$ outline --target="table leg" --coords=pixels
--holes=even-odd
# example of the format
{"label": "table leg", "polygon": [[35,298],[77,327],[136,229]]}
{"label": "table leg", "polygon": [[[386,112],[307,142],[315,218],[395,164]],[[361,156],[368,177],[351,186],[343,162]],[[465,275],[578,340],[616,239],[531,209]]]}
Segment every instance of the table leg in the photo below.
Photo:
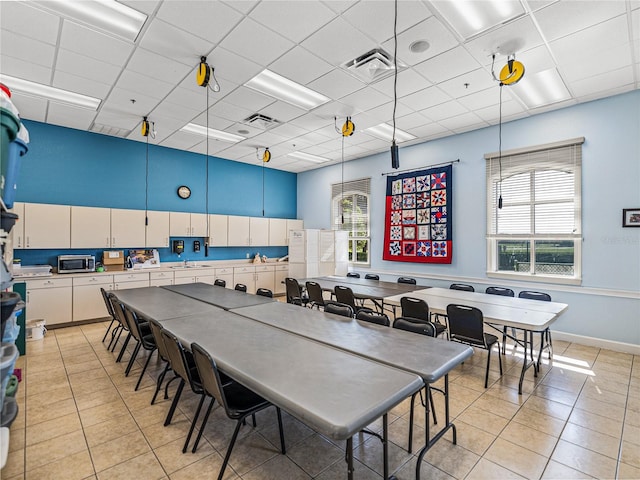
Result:
{"label": "table leg", "polygon": [[353,466],[353,438],[349,437],[347,440],[346,451],[346,458],[347,466],[348,480],[353,480],[353,475],[354,471]]}

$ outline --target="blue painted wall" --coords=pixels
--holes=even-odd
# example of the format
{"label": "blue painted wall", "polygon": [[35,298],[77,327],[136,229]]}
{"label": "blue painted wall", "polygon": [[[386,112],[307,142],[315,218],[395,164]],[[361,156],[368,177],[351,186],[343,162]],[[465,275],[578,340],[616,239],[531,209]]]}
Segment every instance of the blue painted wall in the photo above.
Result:
{"label": "blue painted wall", "polygon": [[[636,90],[628,93],[505,123],[503,127],[503,150],[526,147],[584,136],[582,178],[582,286],[570,287],[489,279],[486,275],[486,187],[484,154],[498,151],[498,130],[496,126],[407,147],[400,148],[400,169],[415,169],[437,163],[460,159],[453,167],[454,185],[454,251],[452,265],[417,264],[382,261],[386,178],[381,173],[391,171],[389,152],[345,163],[344,180],[371,177],[372,202],[371,209],[371,269],[382,273],[389,272],[390,279],[402,274],[426,276],[420,283],[446,287],[455,280],[473,284],[482,289],[489,285],[511,286],[516,290],[529,289],[549,291],[555,300],[569,304],[569,309],[554,325],[559,331],[640,345],[640,228],[622,228],[622,209],[640,207],[640,91]],[[335,165],[298,174],[298,211],[307,228],[330,228],[330,185],[341,181],[340,165]]]}
{"label": "blue painted wall", "polygon": [[[15,201],[23,202],[62,204],[118,208],[145,209],[145,179],[146,143],[112,137],[30,121],[24,121],[30,133],[29,152],[22,158]],[[148,210],[179,211],[202,213],[206,212],[206,156],[199,154],[149,144],[149,175]],[[263,168],[209,156],[209,213],[251,216],[263,216]],[[264,171],[264,217],[297,218],[297,174],[267,168]],[[286,255],[287,247],[211,248],[208,260],[245,258],[248,252],[252,257],[257,251],[272,258]],[[55,262],[55,257],[60,253],[88,253],[84,251],[54,251],[16,250],[15,256],[21,258],[24,265]],[[192,239],[185,239],[185,252],[180,259],[204,260],[204,249],[199,253],[192,252]],[[180,199],[175,192],[180,185],[188,185],[193,193],[188,200]],[[180,260],[167,249],[160,249],[161,261]]]}

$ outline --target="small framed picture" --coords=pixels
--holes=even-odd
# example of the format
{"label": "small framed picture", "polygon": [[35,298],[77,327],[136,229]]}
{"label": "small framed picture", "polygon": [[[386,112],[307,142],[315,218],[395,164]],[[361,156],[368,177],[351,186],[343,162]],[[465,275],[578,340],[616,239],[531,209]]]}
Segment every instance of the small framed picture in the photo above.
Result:
{"label": "small framed picture", "polygon": [[640,208],[634,208],[632,209],[623,209],[623,222],[622,227],[640,227]]}

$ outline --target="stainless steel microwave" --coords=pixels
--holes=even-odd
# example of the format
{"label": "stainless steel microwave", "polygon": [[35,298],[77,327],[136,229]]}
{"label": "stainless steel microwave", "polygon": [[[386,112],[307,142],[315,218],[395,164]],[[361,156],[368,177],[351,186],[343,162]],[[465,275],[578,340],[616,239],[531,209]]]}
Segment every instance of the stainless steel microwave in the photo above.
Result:
{"label": "stainless steel microwave", "polygon": [[58,258],[58,274],[68,273],[95,272],[95,256],[87,255],[60,255]]}

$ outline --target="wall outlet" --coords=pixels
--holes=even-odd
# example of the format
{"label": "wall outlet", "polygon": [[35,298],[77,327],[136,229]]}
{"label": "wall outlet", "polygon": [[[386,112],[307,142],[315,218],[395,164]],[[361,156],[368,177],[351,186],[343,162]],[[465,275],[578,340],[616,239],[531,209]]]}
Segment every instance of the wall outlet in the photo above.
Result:
{"label": "wall outlet", "polygon": [[246,259],[249,259],[250,258],[250,254],[248,253],[246,253]]}

